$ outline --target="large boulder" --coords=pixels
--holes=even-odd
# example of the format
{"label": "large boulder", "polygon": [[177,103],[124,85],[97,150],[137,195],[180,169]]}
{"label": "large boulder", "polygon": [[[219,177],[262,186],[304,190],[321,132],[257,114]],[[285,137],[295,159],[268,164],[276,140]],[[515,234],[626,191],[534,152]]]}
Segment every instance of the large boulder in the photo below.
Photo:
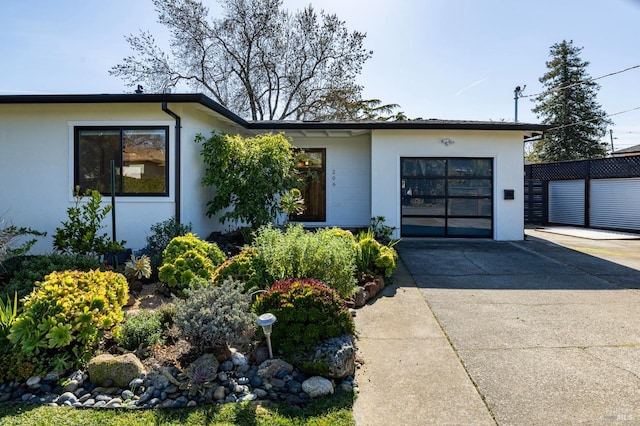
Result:
{"label": "large boulder", "polygon": [[309,373],[320,375],[327,378],[334,379],[342,379],[355,374],[355,366],[356,350],[354,344],[352,335],[344,335],[339,337],[327,339],[320,343],[311,354],[308,362],[304,363]]}
{"label": "large boulder", "polygon": [[126,388],[132,380],[138,377],[144,372],[144,368],[140,360],[133,353],[129,353],[119,356],[114,356],[110,354],[103,354],[95,357],[90,360],[87,367],[90,381],[101,386],[110,381],[117,387]]}
{"label": "large boulder", "polygon": [[333,383],[329,380],[323,377],[318,376],[314,376],[306,380],[302,383],[302,390],[308,394],[311,398],[315,398],[331,394],[334,392]]}

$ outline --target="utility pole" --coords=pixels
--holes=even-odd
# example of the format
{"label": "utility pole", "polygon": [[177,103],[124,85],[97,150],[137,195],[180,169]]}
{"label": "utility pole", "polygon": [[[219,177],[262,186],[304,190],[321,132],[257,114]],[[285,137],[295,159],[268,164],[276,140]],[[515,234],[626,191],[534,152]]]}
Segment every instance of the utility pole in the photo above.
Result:
{"label": "utility pole", "polygon": [[611,145],[611,153],[613,157],[614,148],[613,131],[611,128],[609,131],[610,135]]}
{"label": "utility pole", "polygon": [[518,121],[518,99],[521,97],[523,92],[526,87],[526,85],[522,86],[524,87],[517,86],[514,91],[515,111],[515,123],[519,122]]}

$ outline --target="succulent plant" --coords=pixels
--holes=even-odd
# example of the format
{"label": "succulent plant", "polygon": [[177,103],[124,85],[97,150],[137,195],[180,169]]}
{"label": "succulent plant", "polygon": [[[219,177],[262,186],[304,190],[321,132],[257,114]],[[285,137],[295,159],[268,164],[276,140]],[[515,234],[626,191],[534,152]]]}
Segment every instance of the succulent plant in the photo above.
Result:
{"label": "succulent plant", "polygon": [[213,387],[216,383],[214,381],[217,375],[217,363],[215,367],[211,364],[203,362],[194,362],[186,368],[183,372],[179,374],[178,378],[185,381],[180,385],[180,389],[187,390],[191,397],[197,393],[204,394],[208,388]]}
{"label": "succulent plant", "polygon": [[136,256],[132,254],[130,259],[125,264],[125,269],[124,273],[126,277],[130,280],[137,279],[150,278],[152,271],[151,264],[151,260],[148,256],[144,254],[136,258]]}

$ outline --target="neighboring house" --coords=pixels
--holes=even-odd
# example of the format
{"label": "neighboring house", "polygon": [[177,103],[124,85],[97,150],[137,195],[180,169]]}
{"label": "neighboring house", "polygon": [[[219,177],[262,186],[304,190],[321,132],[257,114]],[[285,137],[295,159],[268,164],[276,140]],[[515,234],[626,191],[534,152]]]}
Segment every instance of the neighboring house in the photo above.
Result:
{"label": "neighboring house", "polygon": [[640,145],[635,145],[627,148],[614,151],[612,154],[613,157],[618,157],[633,156],[640,155]]}
{"label": "neighboring house", "polygon": [[134,249],[143,248],[151,225],[175,215],[183,223],[192,223],[195,232],[203,238],[214,230],[225,231],[233,226],[205,216],[206,206],[214,191],[201,185],[204,168],[199,145],[194,142],[197,133],[207,135],[214,130],[248,136],[270,131],[283,132],[301,152],[296,155],[301,170],[312,170],[318,179],[309,179],[304,192],[308,209],[301,219],[306,226],[365,227],[372,216],[385,216],[387,225],[396,227],[395,237],[431,236],[446,237],[479,237],[500,240],[521,240],[523,236],[523,138],[535,131],[544,131],[548,126],[520,123],[431,120],[396,122],[371,121],[341,122],[248,122],[202,94],[109,94],[103,95],[42,95],[0,96],[0,215],[18,226],[29,226],[50,234],[35,247],[39,251],[51,251],[51,234],[67,218],[66,209],[73,203],[72,190],[77,185],[98,189],[107,195],[110,190],[110,161],[115,159],[119,173],[116,182],[117,238],[127,240],[127,246]]}

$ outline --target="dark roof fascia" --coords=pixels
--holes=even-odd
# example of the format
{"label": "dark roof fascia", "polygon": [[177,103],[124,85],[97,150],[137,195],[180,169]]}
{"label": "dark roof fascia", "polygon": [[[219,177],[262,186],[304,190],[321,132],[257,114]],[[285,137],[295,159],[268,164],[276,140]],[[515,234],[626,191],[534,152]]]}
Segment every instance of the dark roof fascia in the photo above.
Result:
{"label": "dark roof fascia", "polygon": [[0,95],[0,104],[69,104],[78,103],[82,104],[95,103],[198,103],[247,129],[256,130],[394,130],[406,129],[421,130],[431,129],[438,130],[486,130],[509,131],[545,131],[553,126],[548,125],[527,123],[473,121],[453,120],[440,120],[436,119],[415,121],[267,121],[248,121],[232,112],[204,94],[70,94],[66,95]]}
{"label": "dark roof fascia", "polygon": [[261,130],[374,130],[398,130],[402,129],[409,130],[480,130],[515,131],[538,131],[543,132],[552,127],[548,125],[525,123],[495,122],[449,120],[421,120],[419,121],[355,121],[335,122],[313,121],[252,121],[248,122],[250,129]]}
{"label": "dark roof fascia", "polygon": [[206,107],[228,119],[248,129],[249,123],[245,120],[203,94],[71,94],[69,95],[4,95],[0,96],[0,104],[69,104],[78,103],[82,104],[91,103],[160,103],[164,102],[171,103],[198,103]]}

